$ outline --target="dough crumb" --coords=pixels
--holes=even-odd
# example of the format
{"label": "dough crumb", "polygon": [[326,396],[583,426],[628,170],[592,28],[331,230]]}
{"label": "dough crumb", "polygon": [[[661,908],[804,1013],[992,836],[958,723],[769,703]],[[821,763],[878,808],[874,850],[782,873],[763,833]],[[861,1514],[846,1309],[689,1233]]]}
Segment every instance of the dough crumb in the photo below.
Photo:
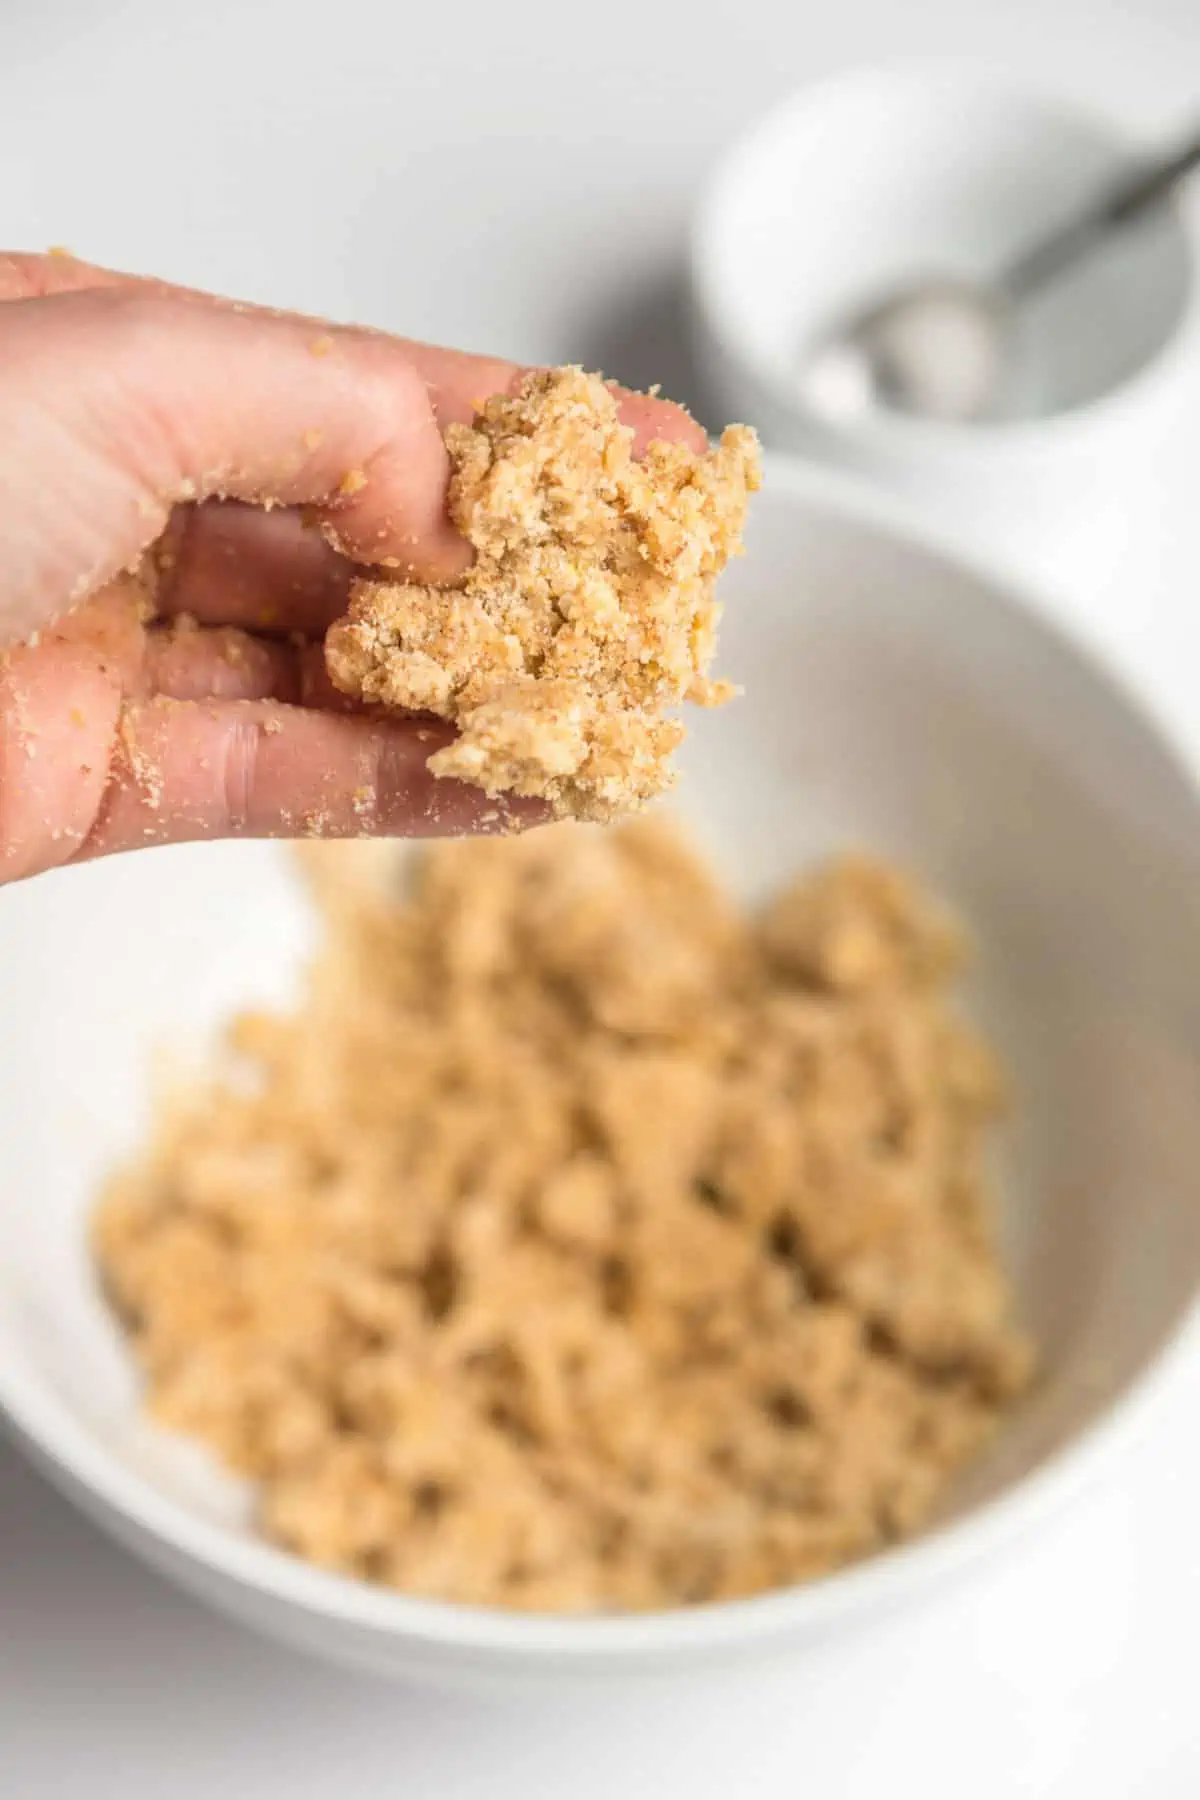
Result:
{"label": "dough crumb", "polygon": [[1029,1378],[1031,1361],[993,1241],[983,1150],[1003,1094],[992,1056],[950,1005],[963,947],[938,910],[902,874],[869,859],[843,859],[800,879],[758,916],[740,914],[681,838],[655,821],[604,832],[566,824],[523,838],[432,846],[402,892],[384,845],[304,845],[302,857],[325,918],[325,939],[294,1011],[247,1013],[232,1026],[226,1066],[161,1112],[151,1145],[113,1181],[94,1224],[103,1281],[132,1339],[158,1420],[201,1439],[257,1484],[260,1524],[271,1539],[319,1565],[417,1594],[540,1612],[651,1609],[731,1598],[812,1578],[910,1534],[928,1518],[955,1472],[985,1444]]}
{"label": "dough crumb", "polygon": [[620,423],[618,401],[600,377],[568,367],[529,374],[515,395],[489,398],[471,424],[448,427],[451,518],[475,550],[475,563],[457,583],[443,588],[363,579],[353,586],[348,614],[326,636],[326,658],[333,683],[365,701],[437,715],[458,724],[459,739],[429,758],[433,773],[470,782],[488,792],[544,797],[561,816],[604,821],[638,808],[671,784],[670,757],[684,734],[680,722],[663,714],[685,700],[712,706],[730,697],[730,684],[708,680],[718,614],[713,585],[731,555],[739,552],[748,496],[761,482],[757,439],[747,426],[729,426],[717,447],[700,455],[683,445],[654,442],[640,461],[633,456],[634,432]]}

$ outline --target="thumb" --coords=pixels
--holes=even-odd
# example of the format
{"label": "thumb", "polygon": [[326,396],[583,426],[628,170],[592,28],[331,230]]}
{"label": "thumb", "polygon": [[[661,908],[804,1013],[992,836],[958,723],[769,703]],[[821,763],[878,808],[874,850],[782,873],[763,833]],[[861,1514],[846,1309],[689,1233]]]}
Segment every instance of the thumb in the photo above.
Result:
{"label": "thumb", "polygon": [[300,318],[131,285],[8,302],[0,306],[0,520],[5,540],[5,566],[0,582],[0,642],[27,638],[127,567],[159,536],[174,504],[220,495],[263,504],[308,505],[338,548],[360,561],[402,568],[422,579],[444,579],[462,569],[470,554],[444,512],[448,462],[426,385],[400,341],[373,332],[316,325]]}

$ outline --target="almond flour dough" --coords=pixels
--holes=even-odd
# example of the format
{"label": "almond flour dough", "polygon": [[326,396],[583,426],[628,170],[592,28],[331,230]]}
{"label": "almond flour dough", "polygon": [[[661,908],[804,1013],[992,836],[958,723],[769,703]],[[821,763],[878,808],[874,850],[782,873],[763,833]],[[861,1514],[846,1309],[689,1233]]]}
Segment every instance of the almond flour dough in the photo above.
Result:
{"label": "almond flour dough", "polygon": [[348,616],[328,633],[325,658],[335,685],[363,701],[436,714],[458,724],[458,740],[429,759],[432,770],[499,792],[546,798],[560,815],[603,820],[639,807],[670,784],[669,758],[683,736],[683,726],[666,712],[686,699],[708,706],[729,697],[728,685],[708,679],[717,618],[713,584],[730,556],[739,550],[748,495],[760,484],[757,439],[744,425],[727,428],[718,447],[700,456],[682,444],[653,443],[639,462],[633,458],[633,432],[620,423],[616,399],[600,378],[571,367],[529,374],[515,397],[489,398],[471,426],[451,425],[445,435],[452,463],[450,514],[477,554],[463,580],[445,589],[369,579],[354,584]]}
{"label": "almond flour dough", "polygon": [[95,1244],[104,1283],[130,1335],[156,1418],[199,1439],[257,1484],[262,1529],[276,1542],[323,1566],[414,1593],[511,1608],[572,1611],[658,1608],[745,1595],[818,1575],[913,1532],[1024,1387],[1031,1363],[992,1238],[982,1154],[1002,1093],[991,1056],[949,1003],[962,946],[940,914],[901,874],[872,860],[843,859],[797,881],[756,918],[738,912],[684,843],[663,825],[640,823],[604,833],[568,824],[520,838],[431,847],[404,895],[353,878],[363,846],[310,846],[327,934],[294,1012],[246,1015],[233,1026],[228,1065],[163,1111],[147,1150],[115,1179],[97,1214]]}

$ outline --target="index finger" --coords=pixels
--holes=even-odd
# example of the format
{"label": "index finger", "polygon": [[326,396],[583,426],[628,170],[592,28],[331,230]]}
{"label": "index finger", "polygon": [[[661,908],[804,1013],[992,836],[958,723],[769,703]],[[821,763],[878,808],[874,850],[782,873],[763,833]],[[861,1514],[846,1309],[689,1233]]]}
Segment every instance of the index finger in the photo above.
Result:
{"label": "index finger", "polygon": [[[0,252],[0,301],[35,298],[94,288],[137,285],[203,304],[295,318],[315,327],[331,328],[328,321],[235,301],[200,290],[90,264],[64,251],[45,254]],[[401,347],[426,384],[436,419],[442,428],[453,422],[468,422],[486,397],[512,391],[527,369],[513,361],[423,343],[359,325],[332,325],[333,331],[388,337]],[[634,392],[612,384],[619,397],[622,421],[635,431],[635,449],[639,456],[654,439],[683,442],[696,451],[704,450],[707,435],[682,406],[658,396]]]}

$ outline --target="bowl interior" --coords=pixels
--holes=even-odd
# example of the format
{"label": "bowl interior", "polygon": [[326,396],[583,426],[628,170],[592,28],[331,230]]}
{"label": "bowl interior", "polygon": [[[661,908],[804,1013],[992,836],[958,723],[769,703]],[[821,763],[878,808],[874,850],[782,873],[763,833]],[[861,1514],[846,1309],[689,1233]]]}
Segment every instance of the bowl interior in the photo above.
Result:
{"label": "bowl interior", "polygon": [[[1027,1316],[1045,1351],[1045,1377],[1035,1396],[955,1495],[956,1513],[1000,1494],[1077,1436],[1144,1372],[1188,1311],[1200,1269],[1200,1214],[1193,1197],[1200,1159],[1200,931],[1189,885],[1200,873],[1200,830],[1191,787],[1125,701],[1067,645],[977,577],[875,522],[813,479],[777,470],[761,499],[747,556],[730,577],[724,663],[747,697],[694,723],[678,805],[735,883],[750,896],[827,848],[863,843],[903,858],[961,908],[980,943],[971,1003],[1013,1069],[1019,1107],[1001,1155],[1005,1237]],[[0,988],[5,1000],[0,1067],[6,1126],[0,1145],[0,1398],[53,1460],[72,1462],[71,1442],[86,1440],[94,1469],[122,1472],[122,1508],[157,1490],[154,1531],[169,1538],[173,1520],[200,1519],[241,1537],[249,1533],[244,1494],[196,1452],[139,1423],[133,1374],[91,1278],[84,1225],[99,1179],[142,1125],[155,1054],[187,1048],[241,1001],[287,995],[308,941],[309,921],[281,851],[266,845],[229,845],[154,852],[63,873],[0,894]],[[408,1602],[384,1596],[398,1624]]]}
{"label": "bowl interior", "polygon": [[[744,355],[782,405],[794,394],[799,357],[812,338],[893,287],[932,272],[986,280],[1012,256],[1073,215],[1132,154],[1117,131],[1056,101],[969,72],[898,70],[844,76],[787,102],[735,149],[710,191],[697,234],[701,301],[727,351]],[[1011,418],[1044,418],[1081,408],[1118,388],[1151,363],[1172,339],[1184,317],[1191,278],[1186,236],[1174,212],[1163,210],[1122,234],[1020,311],[1018,367],[1009,410]]]}

